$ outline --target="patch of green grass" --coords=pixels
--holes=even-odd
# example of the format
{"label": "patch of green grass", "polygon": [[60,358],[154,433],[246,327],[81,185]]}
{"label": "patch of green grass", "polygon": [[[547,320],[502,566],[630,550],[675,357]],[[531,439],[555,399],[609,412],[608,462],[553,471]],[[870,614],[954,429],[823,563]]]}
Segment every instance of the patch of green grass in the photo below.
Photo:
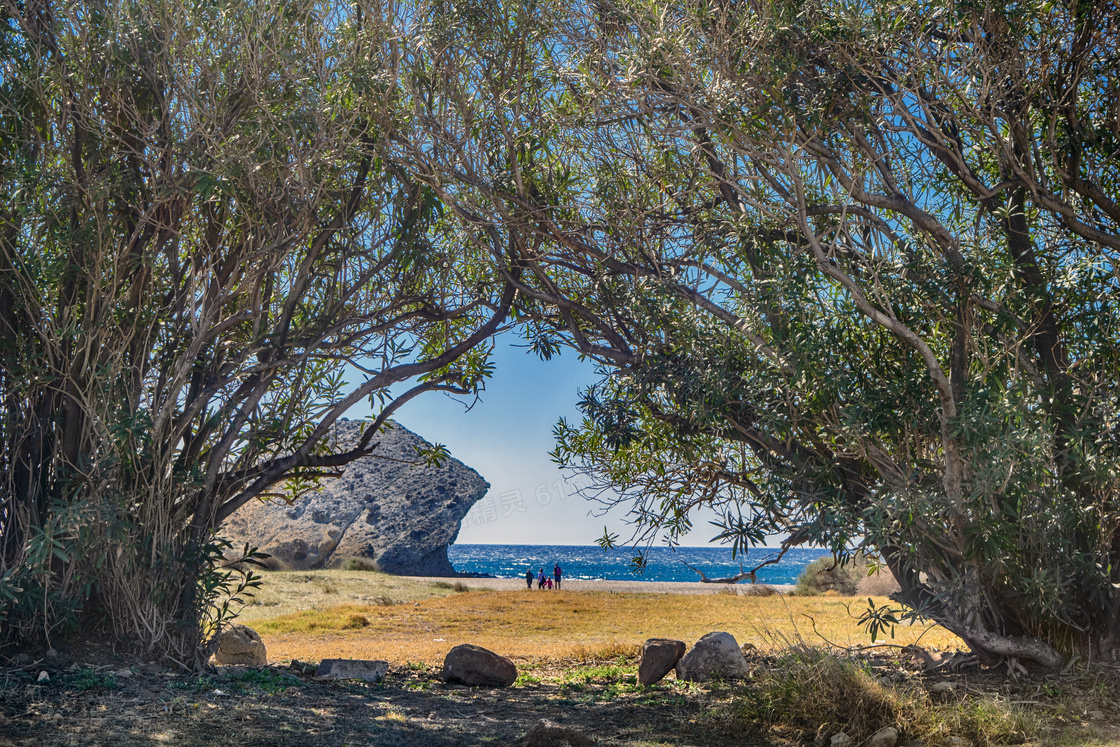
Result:
{"label": "patch of green grass", "polygon": [[105,690],[116,690],[117,682],[115,676],[109,673],[98,673],[88,669],[83,669],[76,673],[64,675],[61,682],[65,688],[77,690],[83,692],[100,689]]}
{"label": "patch of green grass", "polygon": [[636,668],[628,666],[608,665],[595,665],[591,666],[582,666],[569,670],[565,673],[562,681],[568,683],[589,683],[603,681],[607,682],[626,681],[636,682]]}
{"label": "patch of green grass", "polygon": [[520,672],[514,684],[515,686],[538,685],[542,683],[542,678],[528,673]]}
{"label": "patch of green grass", "polygon": [[303,686],[303,681],[296,676],[266,668],[254,668],[241,671],[231,671],[220,677],[205,675],[195,678],[173,681],[168,684],[169,689],[190,691],[200,693],[212,690],[221,690],[227,692],[259,692],[267,694],[276,694],[294,686]]}
{"label": "patch of green grass", "polygon": [[637,684],[635,678],[628,681],[617,681],[608,683],[606,686],[592,690],[589,694],[592,700],[605,702],[613,700],[625,695],[642,692],[645,688]]}
{"label": "patch of green grass", "polygon": [[196,678],[179,679],[173,680],[168,683],[168,688],[172,690],[177,690],[190,691],[198,693],[213,689],[218,689],[222,686],[220,681],[208,675],[204,675]]}
{"label": "patch of green grass", "polygon": [[256,668],[234,673],[224,679],[225,683],[236,688],[261,691],[270,694],[278,693],[290,687],[304,685],[303,681],[293,675],[265,668]]}

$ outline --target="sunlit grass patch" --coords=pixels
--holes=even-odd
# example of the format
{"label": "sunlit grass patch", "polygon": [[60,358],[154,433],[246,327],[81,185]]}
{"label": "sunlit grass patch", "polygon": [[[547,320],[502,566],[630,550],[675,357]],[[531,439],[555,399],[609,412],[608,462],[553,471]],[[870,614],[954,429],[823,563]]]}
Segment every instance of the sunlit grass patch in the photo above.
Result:
{"label": "sunlit grass patch", "polygon": [[[512,591],[455,591],[455,583],[438,584],[370,572],[268,573],[264,595],[266,599],[282,598],[276,606],[255,605],[241,620],[263,633],[272,660],[338,657],[382,658],[391,662],[420,661],[437,666],[452,647],[464,642],[479,645],[518,660],[547,659],[591,664],[626,657],[636,661],[643,641],[655,637],[679,639],[690,645],[710,631],[725,631],[765,652],[803,644],[849,646],[868,645],[872,640],[855,622],[867,598],[755,596],[726,594],[692,595],[590,591],[563,591],[541,594]],[[920,640],[922,646],[946,649],[961,647],[959,639],[938,626],[901,626],[884,643],[900,646]],[[337,591],[325,595],[317,579],[325,573]],[[889,600],[878,598],[876,604],[888,604]]]}
{"label": "sunlit grass patch", "polygon": [[348,604],[322,609],[304,610],[272,620],[260,621],[254,624],[258,632],[337,632],[363,629],[370,625],[368,614],[378,608]]}

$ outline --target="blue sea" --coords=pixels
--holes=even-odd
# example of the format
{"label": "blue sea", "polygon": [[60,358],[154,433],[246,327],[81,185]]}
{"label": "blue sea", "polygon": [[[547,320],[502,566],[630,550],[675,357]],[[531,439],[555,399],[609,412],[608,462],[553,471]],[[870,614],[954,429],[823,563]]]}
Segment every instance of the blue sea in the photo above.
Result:
{"label": "blue sea", "polygon": [[[576,579],[622,580],[635,581],[699,581],[700,577],[684,564],[687,563],[700,570],[709,578],[733,576],[740,571],[740,560],[748,570],[777,555],[777,549],[753,548],[745,558],[732,559],[730,549],[723,547],[654,547],[645,551],[648,563],[641,575],[631,571],[631,560],[636,554],[630,547],[606,551],[597,546],[493,545],[451,545],[448,550],[448,557],[457,572],[483,574],[503,578],[523,578],[528,567],[536,570],[543,567],[550,573],[554,564],[559,563],[566,577]],[[778,563],[764,567],[758,573],[757,582],[772,584],[794,584],[805,566],[829,552],[819,549],[793,548]]]}

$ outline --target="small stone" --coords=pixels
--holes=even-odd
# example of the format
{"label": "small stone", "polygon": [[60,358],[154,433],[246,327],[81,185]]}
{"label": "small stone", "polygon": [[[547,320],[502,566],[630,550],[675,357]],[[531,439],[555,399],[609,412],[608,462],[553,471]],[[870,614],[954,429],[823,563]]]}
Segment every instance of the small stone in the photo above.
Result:
{"label": "small stone", "polygon": [[676,665],[685,652],[686,644],[682,641],[656,638],[647,640],[643,645],[638,671],[638,683],[644,686],[653,685],[665,677]]}
{"label": "small stone", "polygon": [[37,678],[37,682],[49,681],[50,677],[46,671],[40,671]]}
{"label": "small stone", "polygon": [[964,747],[967,745],[967,741],[960,737],[954,736],[948,737],[947,743],[952,747]]}
{"label": "small stone", "polygon": [[12,661],[13,665],[17,667],[24,667],[29,666],[34,663],[34,659],[30,654],[23,652],[15,656]]}
{"label": "small stone", "polygon": [[548,719],[543,719],[529,729],[520,743],[525,747],[560,747],[560,745],[569,745],[573,747],[588,747],[597,743],[597,741],[577,730],[563,726]]}
{"label": "small stone", "polygon": [[832,722],[820,724],[814,737],[813,743],[814,747],[829,747],[831,736],[837,733],[838,728],[836,724]]}
{"label": "small stone", "polygon": [[368,682],[380,682],[386,674],[389,666],[386,661],[376,660],[325,659],[320,662],[314,678],[321,681],[344,680],[362,680]]}
{"label": "small stone", "polygon": [[1091,710],[1088,714],[1090,718],[1097,720],[1101,720],[1105,718],[1104,712],[1097,710]]}
{"label": "small stone", "polygon": [[866,747],[896,747],[898,740],[898,730],[893,727],[889,726],[881,729],[874,734],[866,743]]}
{"label": "small stone", "polygon": [[852,743],[851,737],[842,731],[832,736],[829,743],[831,747],[849,747]]}
{"label": "small stone", "polygon": [[956,689],[953,683],[946,681],[939,681],[930,687],[929,692],[932,694],[943,695],[951,693]]}
{"label": "small stone", "polygon": [[74,673],[81,671],[81,666],[75,662],[70,665],[66,670],[66,671]]}
{"label": "small stone", "polygon": [[51,660],[58,658],[58,653],[55,649],[51,648],[46,651],[44,655],[44,658]]}
{"label": "small stone", "polygon": [[129,668],[123,668],[122,669],[115,671],[111,673],[114,677],[121,679],[125,679],[132,678],[134,675]]}

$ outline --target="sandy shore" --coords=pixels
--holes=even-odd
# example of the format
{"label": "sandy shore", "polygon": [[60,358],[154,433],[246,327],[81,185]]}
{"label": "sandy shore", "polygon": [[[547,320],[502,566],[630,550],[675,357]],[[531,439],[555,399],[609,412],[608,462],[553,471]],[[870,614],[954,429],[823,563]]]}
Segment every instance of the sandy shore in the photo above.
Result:
{"label": "sandy shore", "polygon": [[[765,593],[762,588],[766,585],[705,583],[699,582],[624,581],[610,580],[585,580],[574,578],[564,578],[563,583],[563,591],[603,591],[621,593],[711,594],[731,591],[744,596]],[[415,577],[415,580],[452,583],[460,582],[472,588],[513,591],[518,590],[526,591],[526,583],[524,579]],[[789,591],[793,585],[772,585],[768,588],[781,592]]]}

